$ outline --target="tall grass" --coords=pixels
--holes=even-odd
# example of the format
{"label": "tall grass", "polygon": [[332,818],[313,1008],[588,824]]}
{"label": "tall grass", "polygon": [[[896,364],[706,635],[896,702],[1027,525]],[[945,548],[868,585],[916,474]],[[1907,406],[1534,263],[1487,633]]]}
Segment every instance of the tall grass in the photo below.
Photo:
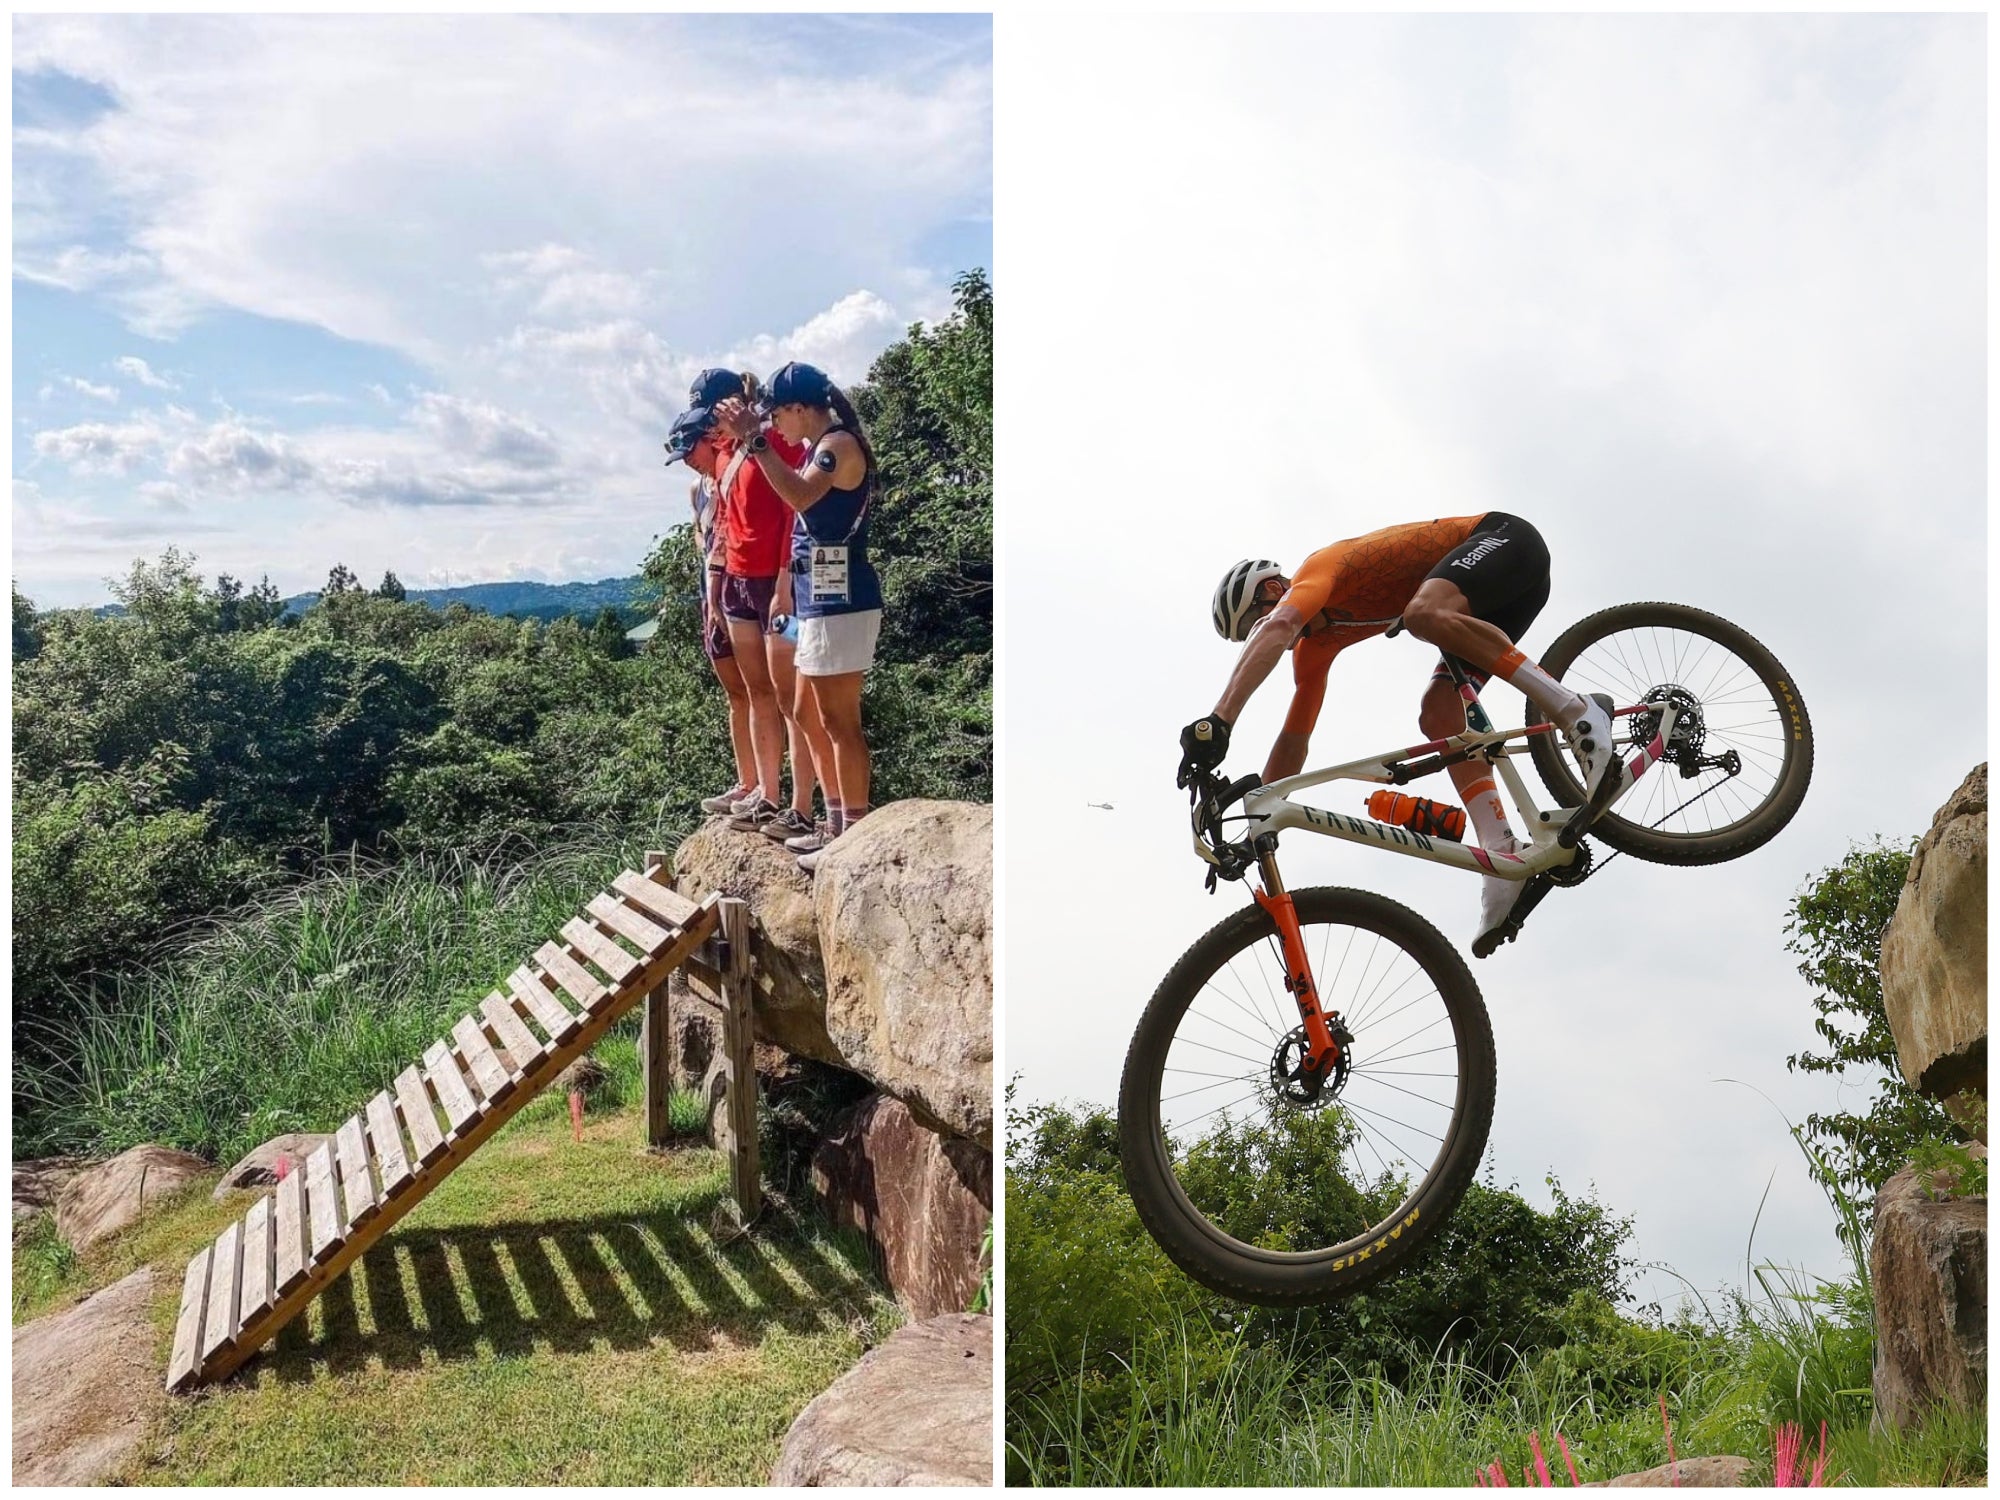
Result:
{"label": "tall grass", "polygon": [[152,967],[121,977],[108,998],[38,1037],[31,1058],[16,1061],[15,1153],[109,1154],[151,1140],[225,1161],[280,1131],[328,1129],[417,1058],[454,1016],[471,1007],[559,927],[632,853],[601,844],[581,844],[518,858],[455,856],[381,865],[345,861],[191,935]]}

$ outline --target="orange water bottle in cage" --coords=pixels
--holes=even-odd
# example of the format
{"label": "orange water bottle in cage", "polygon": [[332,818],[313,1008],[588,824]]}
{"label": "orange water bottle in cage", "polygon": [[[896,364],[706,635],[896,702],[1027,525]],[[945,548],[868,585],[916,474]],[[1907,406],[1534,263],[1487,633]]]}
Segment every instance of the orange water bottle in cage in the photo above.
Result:
{"label": "orange water bottle in cage", "polygon": [[1367,801],[1367,809],[1372,816],[1382,822],[1404,827],[1418,833],[1455,842],[1461,842],[1467,821],[1466,813],[1460,808],[1421,797],[1409,796],[1386,788],[1372,792]]}

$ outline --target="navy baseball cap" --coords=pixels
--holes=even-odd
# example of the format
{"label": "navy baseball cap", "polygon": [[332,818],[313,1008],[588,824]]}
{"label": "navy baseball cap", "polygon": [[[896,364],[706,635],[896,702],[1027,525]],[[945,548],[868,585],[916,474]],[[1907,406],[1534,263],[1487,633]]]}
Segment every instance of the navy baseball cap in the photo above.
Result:
{"label": "navy baseball cap", "polygon": [[767,414],[778,407],[794,403],[824,408],[829,406],[834,384],[824,372],[810,365],[793,362],[785,365],[771,377],[757,403],[759,412]]}
{"label": "navy baseball cap", "polygon": [[695,408],[711,408],[723,399],[744,396],[744,377],[738,372],[718,367],[701,370],[690,387],[689,404]]}
{"label": "navy baseball cap", "polygon": [[709,407],[695,406],[684,412],[675,420],[665,445],[668,453],[667,464],[685,460],[702,439],[715,426],[715,415]]}

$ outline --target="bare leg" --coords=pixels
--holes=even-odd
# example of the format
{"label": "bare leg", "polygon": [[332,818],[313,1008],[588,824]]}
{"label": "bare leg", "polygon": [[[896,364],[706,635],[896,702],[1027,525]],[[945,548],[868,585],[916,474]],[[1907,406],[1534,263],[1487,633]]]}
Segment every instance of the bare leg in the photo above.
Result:
{"label": "bare leg", "polygon": [[830,740],[842,805],[855,817],[869,805],[872,764],[861,720],[862,672],[808,678]]}
{"label": "bare leg", "polygon": [[[1499,797],[1491,767],[1481,762],[1463,762],[1448,768],[1461,802],[1472,819],[1481,847],[1511,849],[1516,841]],[[1426,739],[1439,739],[1464,732],[1466,725],[1464,705],[1453,682],[1434,678],[1423,696],[1419,720],[1420,730]]]}
{"label": "bare leg", "polygon": [[757,621],[729,617],[727,623],[735,658],[747,688],[750,733],[760,795],[777,806],[782,794],[782,760],[785,720],[767,664],[763,630]]}
{"label": "bare leg", "polygon": [[797,721],[795,702],[796,693],[795,646],[781,635],[765,635],[767,661],[774,687],[785,721],[785,739],[793,777],[792,808],[810,821],[812,814],[812,793],[816,778],[816,758],[813,747]]}
{"label": "bare leg", "polygon": [[[817,771],[823,799],[830,819],[835,808],[842,800],[836,769],[836,751],[820,712],[813,688],[816,679],[803,673],[795,673],[794,718],[810,749],[813,764]],[[807,817],[811,816],[810,802],[802,811]]]}
{"label": "bare leg", "polygon": [[713,668],[725,691],[728,700],[729,732],[736,773],[735,785],[751,789],[758,783],[750,727],[750,700],[743,673],[733,656],[712,659]]}

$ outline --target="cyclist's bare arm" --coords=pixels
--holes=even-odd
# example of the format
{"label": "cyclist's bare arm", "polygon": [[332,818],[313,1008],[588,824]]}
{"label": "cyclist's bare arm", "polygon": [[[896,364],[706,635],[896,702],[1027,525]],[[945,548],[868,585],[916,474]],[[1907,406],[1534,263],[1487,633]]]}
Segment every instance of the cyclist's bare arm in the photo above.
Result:
{"label": "cyclist's bare arm", "polygon": [[1310,731],[1283,730],[1276,738],[1262,774],[1263,782],[1268,785],[1276,781],[1299,773],[1304,767],[1309,749]]}
{"label": "cyclist's bare arm", "polygon": [[1254,627],[1214,709],[1215,714],[1231,724],[1235,722],[1255,690],[1265,681],[1299,636],[1305,625],[1305,618],[1295,607],[1281,603]]}

